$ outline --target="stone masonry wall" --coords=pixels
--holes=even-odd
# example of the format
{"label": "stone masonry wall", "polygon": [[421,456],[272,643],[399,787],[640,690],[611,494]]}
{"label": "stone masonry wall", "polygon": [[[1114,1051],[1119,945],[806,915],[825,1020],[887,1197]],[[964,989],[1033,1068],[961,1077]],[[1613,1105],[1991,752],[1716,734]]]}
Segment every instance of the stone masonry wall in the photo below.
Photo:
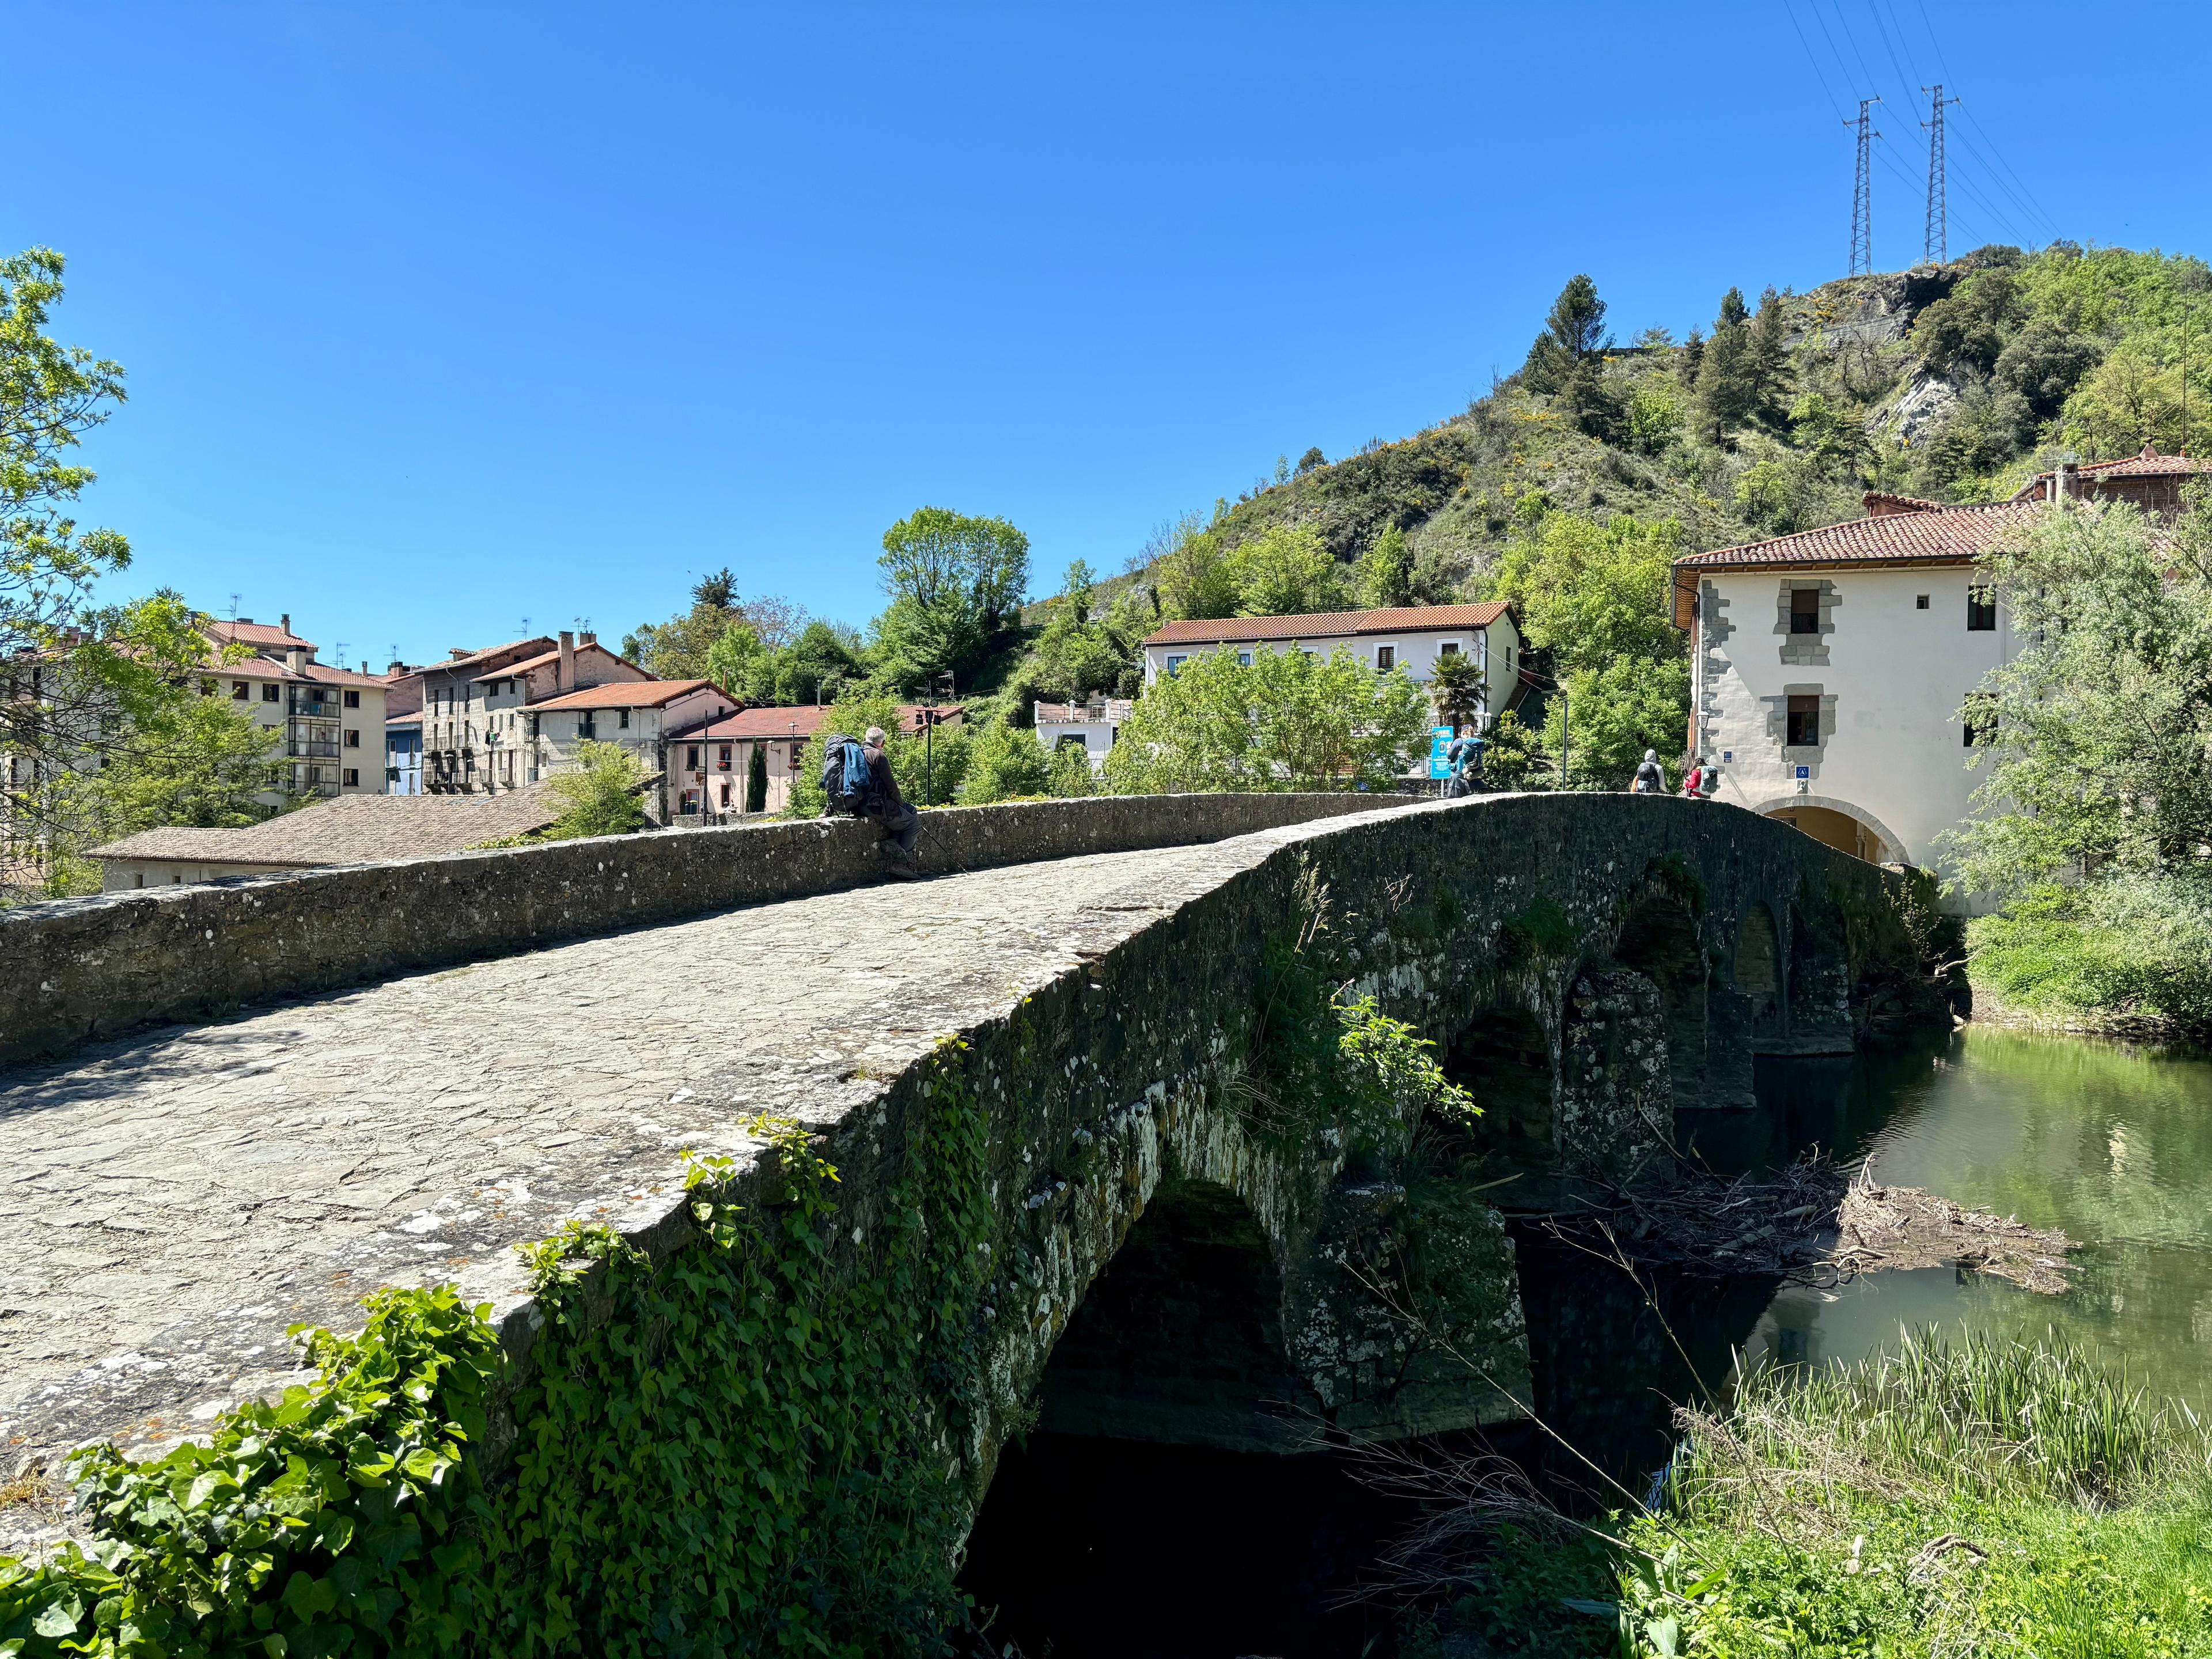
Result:
{"label": "stone masonry wall", "polygon": [[[0,1067],[36,1059],[151,1023],[206,1018],[248,1004],[729,908],[836,891],[884,878],[873,826],[853,820],[812,820],[554,843],[58,901],[0,912]],[[919,854],[926,868],[956,872],[1085,854],[1190,845],[1376,806],[1372,796],[1217,794],[1090,799],[929,811]]]}

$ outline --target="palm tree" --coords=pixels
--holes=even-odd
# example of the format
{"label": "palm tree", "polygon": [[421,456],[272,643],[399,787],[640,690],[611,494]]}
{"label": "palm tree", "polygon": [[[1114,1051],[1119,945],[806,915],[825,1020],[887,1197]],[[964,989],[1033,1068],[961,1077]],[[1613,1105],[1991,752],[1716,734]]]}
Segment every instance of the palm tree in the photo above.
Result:
{"label": "palm tree", "polygon": [[1486,691],[1486,678],[1470,653],[1454,653],[1438,657],[1428,684],[1438,721],[1450,724],[1455,735],[1463,726],[1474,725],[1482,708]]}

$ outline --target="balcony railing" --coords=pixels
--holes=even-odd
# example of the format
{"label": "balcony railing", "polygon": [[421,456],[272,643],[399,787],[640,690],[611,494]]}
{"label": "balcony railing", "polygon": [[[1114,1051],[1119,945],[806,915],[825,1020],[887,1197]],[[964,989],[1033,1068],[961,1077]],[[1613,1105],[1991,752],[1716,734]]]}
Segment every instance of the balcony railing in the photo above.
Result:
{"label": "balcony railing", "polygon": [[296,758],[337,759],[339,755],[339,745],[336,740],[295,740],[288,743],[287,754]]}

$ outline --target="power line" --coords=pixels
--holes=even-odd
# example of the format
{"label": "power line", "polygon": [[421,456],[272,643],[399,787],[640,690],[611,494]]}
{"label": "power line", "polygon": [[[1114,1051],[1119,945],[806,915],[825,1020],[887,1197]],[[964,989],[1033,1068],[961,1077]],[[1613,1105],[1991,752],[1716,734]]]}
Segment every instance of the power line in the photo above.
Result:
{"label": "power line", "polygon": [[1870,107],[1881,100],[1877,97],[1859,100],[1859,112],[1855,123],[1846,119],[1844,125],[1856,128],[1856,158],[1850,251],[1850,275],[1873,274],[1871,247],[1871,140],[1878,135],[1871,126]]}
{"label": "power line", "polygon": [[1834,113],[1839,120],[1844,118],[1841,106],[1836,99],[1826,79],[1825,74],[1800,24],[1791,0],[1784,0],[1784,9],[1806,53],[1808,61]]}
{"label": "power line", "polygon": [[1930,120],[1923,124],[1929,132],[1927,205],[1923,239],[1923,262],[1932,264],[1948,262],[1948,213],[1944,113],[1947,103],[1942,82],[1922,89],[1932,94]]}

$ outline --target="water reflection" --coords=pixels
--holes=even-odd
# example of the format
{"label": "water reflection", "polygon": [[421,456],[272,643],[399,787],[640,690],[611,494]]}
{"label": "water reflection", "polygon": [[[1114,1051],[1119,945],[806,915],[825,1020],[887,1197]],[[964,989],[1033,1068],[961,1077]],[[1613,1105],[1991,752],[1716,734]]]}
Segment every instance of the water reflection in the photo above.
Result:
{"label": "water reflection", "polygon": [[2082,1245],[2073,1290],[2051,1297],[1949,1269],[1875,1274],[1829,1293],[1786,1286],[1774,1296],[1747,1345],[1748,1356],[1819,1363],[1849,1361],[1894,1340],[1900,1322],[2033,1338],[2049,1328],[2103,1349],[2155,1391],[2205,1401],[2207,1343],[2212,1341],[2212,1063],[2201,1055],[2112,1042],[1969,1028],[1936,1047],[1843,1061],[1844,1077],[1818,1075],[1802,1061],[1763,1066],[1759,1086],[1771,1097],[1790,1152],[1809,1136],[1849,1156],[1866,1149],[1877,1181],[1920,1188],[2039,1227],[2060,1227]]}

